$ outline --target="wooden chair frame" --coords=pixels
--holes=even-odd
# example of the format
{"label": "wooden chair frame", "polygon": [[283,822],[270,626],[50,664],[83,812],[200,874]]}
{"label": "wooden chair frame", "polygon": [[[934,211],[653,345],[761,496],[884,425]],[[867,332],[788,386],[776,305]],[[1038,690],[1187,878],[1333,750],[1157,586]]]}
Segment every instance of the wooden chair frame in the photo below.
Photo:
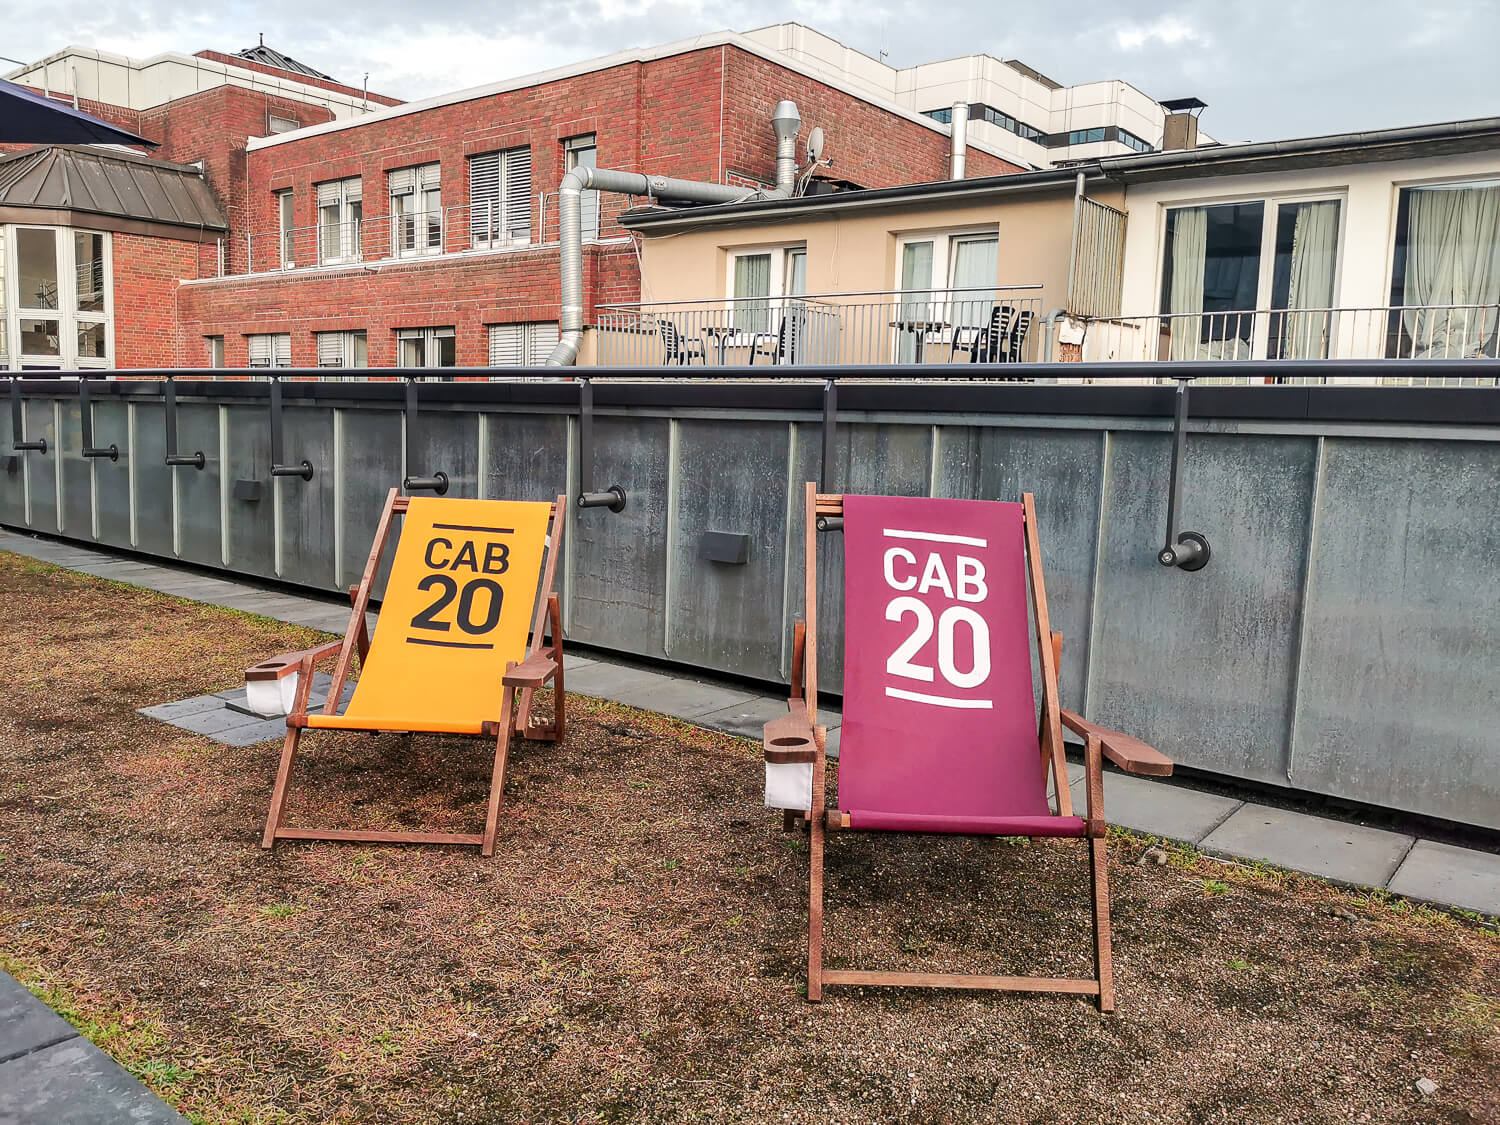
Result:
{"label": "wooden chair frame", "polygon": [[[486,858],[493,853],[512,731],[527,739],[561,742],[566,732],[562,634],[559,598],[553,589],[567,503],[565,495],[558,495],[551,506],[550,529],[526,659],[521,662],[510,661],[500,683],[500,721],[485,721],[481,737],[495,738],[495,753],[483,833],[396,832],[283,827],[281,823],[292,770],[303,731],[307,728],[307,705],[316,662],[337,655],[334,673],[322,714],[335,715],[356,653],[364,663],[370,648],[366,617],[379,564],[389,538],[394,517],[406,513],[409,500],[392,487],[377,525],[373,544],[360,583],[350,589],[352,612],[344,639],[270,659],[247,671],[247,678],[272,678],[294,662],[300,672],[261,846],[270,849],[278,839],[308,839],[380,843],[478,845]],[[554,720],[549,724],[534,724],[530,718],[535,691],[550,682],[554,693]],[[544,651],[544,630],[551,632]]]}
{"label": "wooden chair frame", "polygon": [[1091,875],[1095,972],[1092,978],[1071,978],[824,969],[823,964],[823,892],[826,831],[848,828],[840,811],[826,808],[826,727],[817,724],[818,664],[817,641],[817,520],[843,518],[843,498],[841,494],[819,494],[809,482],[806,497],[805,617],[794,629],[792,681],[787,716],[767,723],[763,742],[768,761],[813,761],[812,809],[785,813],[785,828],[810,827],[810,890],[807,999],[817,1002],[828,985],[894,986],[1071,993],[1094,996],[1102,1012],[1114,1011],[1105,820],[1103,809],[1102,761],[1105,757],[1129,773],[1159,776],[1171,774],[1173,762],[1139,740],[1092,723],[1060,707],[1058,677],[1062,637],[1051,629],[1041,565],[1033,495],[1023,495],[1025,553],[1042,674],[1038,740],[1045,785],[1050,777],[1055,783],[1058,816],[1073,816],[1062,731],[1064,725],[1085,739],[1086,842]]}

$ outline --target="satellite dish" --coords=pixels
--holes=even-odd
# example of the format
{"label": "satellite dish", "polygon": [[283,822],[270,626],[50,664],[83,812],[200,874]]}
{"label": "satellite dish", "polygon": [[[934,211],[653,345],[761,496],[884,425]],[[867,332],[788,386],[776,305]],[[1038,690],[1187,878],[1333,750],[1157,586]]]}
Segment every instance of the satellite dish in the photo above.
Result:
{"label": "satellite dish", "polygon": [[816,162],[821,159],[825,140],[824,130],[820,127],[814,127],[810,132],[806,144],[807,157],[810,162]]}

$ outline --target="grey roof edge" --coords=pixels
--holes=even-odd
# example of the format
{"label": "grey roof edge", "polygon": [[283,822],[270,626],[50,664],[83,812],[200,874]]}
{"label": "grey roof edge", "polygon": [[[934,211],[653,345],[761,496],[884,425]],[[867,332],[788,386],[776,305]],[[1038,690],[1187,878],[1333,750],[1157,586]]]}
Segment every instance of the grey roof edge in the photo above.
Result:
{"label": "grey roof edge", "polygon": [[[217,198],[200,168],[89,146],[57,145],[35,147],[0,160],[0,208],[28,211],[62,212],[200,231],[227,231],[229,227]],[[109,195],[100,197],[85,170],[91,165],[102,170],[102,183]],[[69,177],[69,167],[77,169],[79,174]],[[29,190],[21,189],[29,180]]]}
{"label": "grey roof edge", "polygon": [[143,164],[155,169],[162,169],[194,175],[202,175],[202,170],[195,165],[178,163],[122,149],[95,145],[43,144],[0,156],[0,168],[12,161],[49,150],[64,150],[126,163]]}
{"label": "grey roof edge", "polygon": [[1197,176],[1252,162],[1314,160],[1320,156],[1360,154],[1372,161],[1381,158],[1381,151],[1403,147],[1493,141],[1500,146],[1500,118],[1495,116],[1422,125],[1233,145],[1213,144],[1194,149],[1102,158],[1057,168],[960,180],[948,180],[778,200],[765,200],[674,209],[656,208],[631,210],[620,217],[623,226],[644,231],[729,221],[741,216],[773,214],[798,215],[855,207],[894,205],[910,200],[955,201],[968,197],[1051,189],[1074,182],[1080,173],[1088,180],[1108,179],[1119,181],[1170,178],[1169,173]]}

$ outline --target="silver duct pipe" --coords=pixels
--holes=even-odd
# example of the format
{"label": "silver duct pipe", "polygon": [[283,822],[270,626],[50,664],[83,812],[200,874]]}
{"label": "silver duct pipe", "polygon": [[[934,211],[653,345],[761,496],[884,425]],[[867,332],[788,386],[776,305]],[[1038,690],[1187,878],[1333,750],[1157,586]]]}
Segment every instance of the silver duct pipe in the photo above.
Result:
{"label": "silver duct pipe", "polygon": [[954,103],[951,110],[951,124],[950,133],[951,139],[950,180],[960,180],[965,178],[966,166],[967,128],[969,113],[969,103],[960,101]]}
{"label": "silver duct pipe", "polygon": [[582,193],[591,189],[682,203],[733,203],[751,199],[790,198],[794,191],[797,171],[795,144],[801,119],[795,103],[784,100],[778,103],[771,119],[777,136],[776,189],[767,192],[740,187],[604,169],[579,167],[569,171],[562,179],[559,190],[560,244],[560,296],[559,341],[545,363],[549,366],[571,366],[576,362],[583,334]]}

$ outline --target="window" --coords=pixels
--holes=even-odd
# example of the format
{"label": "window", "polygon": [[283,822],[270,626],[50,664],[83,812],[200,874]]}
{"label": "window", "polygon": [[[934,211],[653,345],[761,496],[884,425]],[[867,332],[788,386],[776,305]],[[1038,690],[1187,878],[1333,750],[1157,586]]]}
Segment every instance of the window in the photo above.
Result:
{"label": "window", "polygon": [[298,122],[294,119],[271,114],[268,117],[268,130],[270,134],[274,135],[291,131],[299,128]]}
{"label": "window", "polygon": [[367,368],[367,334],[365,330],[347,331],[323,332],[315,334],[317,361],[319,368]]}
{"label": "window", "polygon": [[451,327],[408,329],[397,330],[398,350],[397,364],[401,367],[455,367],[455,328]]}
{"label": "window", "polygon": [[346,179],[321,183],[316,186],[318,211],[319,261],[324,264],[359,261],[362,256],[362,190],[359,176]]}
{"label": "window", "polygon": [[1400,191],[1390,303],[1395,309],[1389,317],[1387,355],[1394,357],[1439,358],[1496,358],[1500,333],[1500,180],[1406,188]]}
{"label": "window", "polygon": [[1145,153],[1154,151],[1154,147],[1144,139],[1124,129],[1116,129],[1116,138],[1120,143],[1137,152]]}
{"label": "window", "polygon": [[559,338],[559,326],[557,322],[532,322],[493,325],[489,327],[488,364],[492,367],[544,366]]}
{"label": "window", "polygon": [[921,362],[925,343],[932,337],[960,327],[978,328],[988,324],[994,303],[998,276],[998,237],[994,231],[908,235],[900,241],[898,288],[906,295],[893,310],[892,327],[896,329],[896,356],[898,362]]}
{"label": "window", "polygon": [[280,264],[283,269],[293,268],[295,261],[294,249],[295,237],[293,204],[294,200],[293,193],[289,190],[277,192],[277,204],[279,228]]}
{"label": "window", "polygon": [[1067,136],[1066,144],[1073,145],[1101,142],[1106,141],[1106,130],[1103,126],[1093,128],[1070,131]]}
{"label": "window", "polygon": [[204,336],[207,354],[207,366],[214,368],[223,368],[225,364],[224,337],[220,335]]}
{"label": "window", "polygon": [[471,246],[485,248],[529,244],[531,231],[531,152],[529,147],[521,147],[469,157]]}
{"label": "window", "polygon": [[398,257],[421,256],[441,253],[443,248],[443,217],[440,188],[440,164],[435,163],[395,170],[388,173],[393,254]]}
{"label": "window", "polygon": [[772,331],[772,314],[782,306],[782,298],[803,295],[806,290],[806,250],[804,245],[739,251],[730,255],[731,325],[737,333],[767,333]]}
{"label": "window", "polygon": [[289,334],[252,334],[247,336],[249,364],[250,368],[289,368],[291,364],[291,338]]}
{"label": "window", "polygon": [[[597,142],[595,133],[567,139],[564,143],[566,172],[581,167],[593,169],[597,167]],[[600,195],[598,191],[591,190],[583,193],[581,200],[581,216],[582,238],[584,242],[597,241],[600,233]]]}
{"label": "window", "polygon": [[109,234],[64,228],[0,226],[0,369],[107,368],[112,363],[111,245]]}
{"label": "window", "polygon": [[1289,201],[1263,200],[1169,209],[1163,253],[1162,310],[1171,359],[1326,358],[1329,352],[1341,213],[1339,199]]}

